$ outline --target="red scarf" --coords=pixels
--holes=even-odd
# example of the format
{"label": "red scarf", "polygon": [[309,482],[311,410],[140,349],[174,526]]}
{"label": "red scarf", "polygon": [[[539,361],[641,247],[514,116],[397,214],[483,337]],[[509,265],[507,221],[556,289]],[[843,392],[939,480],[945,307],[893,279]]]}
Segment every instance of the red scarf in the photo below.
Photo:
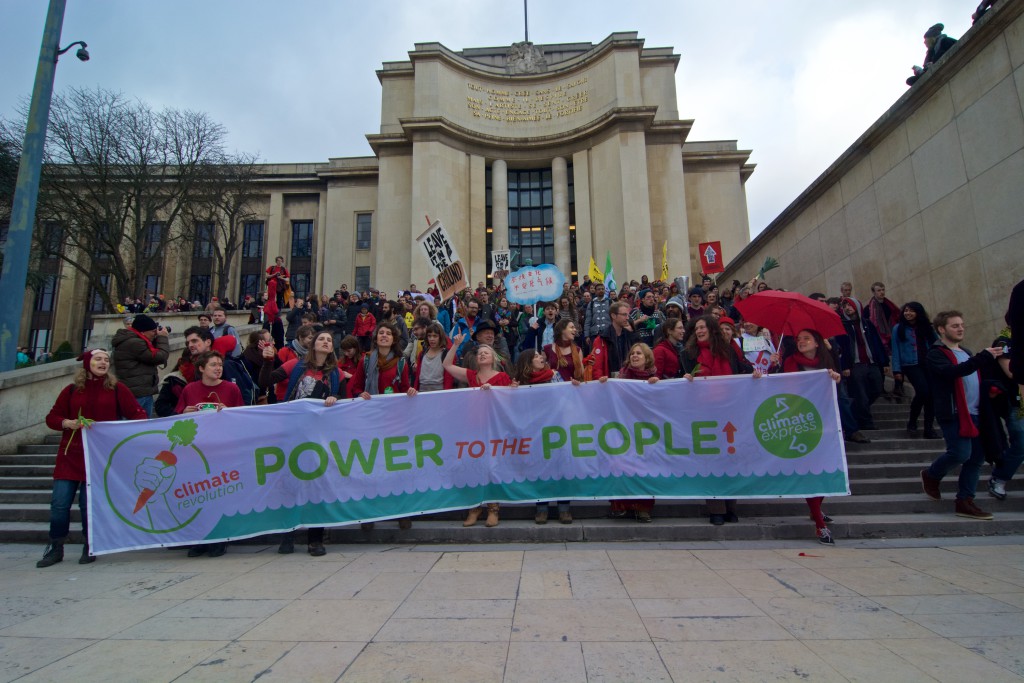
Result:
{"label": "red scarf", "polygon": [[714,355],[710,348],[710,342],[697,340],[697,345],[699,350],[697,360],[702,367],[702,371],[698,374],[703,377],[716,376],[725,376],[733,374],[732,368],[728,358],[720,358]]}
{"label": "red scarf", "polygon": [[158,351],[158,349],[154,346],[149,338],[142,333],[137,330],[133,328],[128,328],[137,336],[145,342],[148,348],[155,358]]}
{"label": "red scarf", "polygon": [[554,375],[554,371],[549,367],[539,371],[531,372],[528,384],[532,385],[535,384],[549,383]]}
{"label": "red scarf", "polygon": [[[971,417],[967,404],[965,391],[962,378],[956,378],[954,384],[954,399],[958,416],[959,428],[959,436],[962,438],[975,438],[979,436],[979,432]],[[954,353],[947,347],[943,345],[938,347],[943,352],[953,365],[959,365],[958,361]],[[980,386],[980,372],[976,372],[979,382]]]}
{"label": "red scarf", "polygon": [[817,357],[812,358],[808,358],[801,353],[796,353],[786,358],[783,365],[783,372],[787,373],[800,371],[805,368],[816,369],[822,367],[820,361]]}

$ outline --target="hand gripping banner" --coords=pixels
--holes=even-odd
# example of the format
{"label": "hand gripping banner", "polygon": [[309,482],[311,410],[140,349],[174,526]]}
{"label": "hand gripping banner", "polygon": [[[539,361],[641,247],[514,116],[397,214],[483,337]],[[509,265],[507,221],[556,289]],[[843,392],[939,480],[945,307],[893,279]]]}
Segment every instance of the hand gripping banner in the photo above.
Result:
{"label": "hand gripping banner", "polygon": [[624,380],[437,392],[413,396],[397,395],[342,401],[331,407],[310,400],[140,421],[102,422],[85,433],[91,549],[97,554],[141,548],[243,538],[307,526],[330,526],[466,508],[488,501],[509,502],[627,498],[677,499],[795,497],[849,494],[847,468],[834,384],[823,370],[754,378],[749,376],[663,381],[656,384]]}

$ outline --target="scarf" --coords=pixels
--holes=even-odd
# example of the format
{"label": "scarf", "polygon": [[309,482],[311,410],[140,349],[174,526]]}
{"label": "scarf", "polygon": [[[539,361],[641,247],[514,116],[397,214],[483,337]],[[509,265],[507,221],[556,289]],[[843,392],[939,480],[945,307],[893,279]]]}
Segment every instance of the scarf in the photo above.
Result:
{"label": "scarf", "polygon": [[647,369],[637,370],[628,365],[622,367],[618,376],[620,379],[643,380],[648,380],[649,378],[657,375],[656,369]]}
{"label": "scarf", "polygon": [[137,330],[133,328],[128,328],[138,337],[143,340],[151,353],[155,357],[158,351],[159,350],[155,347],[150,339],[142,333]]}
{"label": "scarf", "polygon": [[304,359],[307,353],[308,349],[300,345],[297,340],[293,340],[290,344],[297,358]]}
{"label": "scarf", "polygon": [[398,361],[398,357],[390,349],[387,358],[381,358],[376,348],[371,352],[367,361],[365,361],[366,369],[364,386],[364,390],[371,395],[377,395],[380,393],[379,384],[379,377],[381,372],[385,372],[394,367]]}
{"label": "scarf", "polygon": [[873,296],[868,307],[868,317],[875,326],[883,340],[891,338],[892,326],[892,321],[890,315],[890,311],[886,304],[889,300],[879,301]]}
{"label": "scarf", "polygon": [[[565,342],[560,340],[555,342],[555,354],[557,358],[557,367],[564,368],[568,366],[567,356],[571,356],[573,364],[573,377],[579,381],[583,381],[583,361],[580,348],[570,340]],[[571,347],[571,354],[563,354],[557,349]]]}
{"label": "scarf", "polygon": [[[959,436],[962,438],[975,438],[979,436],[979,432],[971,417],[966,399],[966,394],[961,378],[955,378],[954,383],[954,399],[958,417],[959,427]],[[954,366],[959,364],[955,355],[947,346],[943,345],[938,347]],[[976,372],[977,373],[980,385],[980,372]]]}
{"label": "scarf", "polygon": [[554,371],[550,368],[546,368],[542,370],[531,372],[528,382],[529,385],[548,383],[550,382],[554,375]]}
{"label": "scarf", "polygon": [[714,355],[710,348],[710,342],[697,340],[698,352],[697,361],[702,367],[701,376],[724,376],[733,374],[731,365],[728,358],[720,358]]}
{"label": "scarf", "polygon": [[787,373],[800,371],[806,368],[813,369],[817,369],[821,367],[820,359],[816,358],[808,358],[801,353],[795,353],[786,358],[783,365],[783,372]]}

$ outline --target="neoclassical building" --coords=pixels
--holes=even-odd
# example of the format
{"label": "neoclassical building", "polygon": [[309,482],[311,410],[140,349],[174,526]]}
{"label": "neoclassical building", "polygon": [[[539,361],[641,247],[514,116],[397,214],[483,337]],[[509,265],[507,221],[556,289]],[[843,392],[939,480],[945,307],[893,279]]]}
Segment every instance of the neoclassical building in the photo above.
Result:
{"label": "neoclassical building", "polygon": [[[377,73],[382,89],[380,131],[366,136],[374,156],[333,158],[325,163],[265,164],[261,182],[266,194],[244,228],[242,251],[229,278],[228,294],[237,299],[262,285],[261,272],[278,255],[285,256],[297,292],[332,292],[344,282],[357,291],[372,285],[390,293],[416,282],[422,289],[432,274],[414,241],[427,227],[426,217],[443,221],[475,283],[487,279],[491,250],[510,249],[520,262],[553,263],[574,280],[583,277],[592,254],[603,268],[606,251],[612,254],[617,280],[660,274],[663,244],[667,242],[669,269],[673,276],[699,272],[698,242],[720,239],[727,260],[750,241],[744,182],[753,171],[748,150],[738,150],[735,141],[687,141],[693,121],[680,118],[675,75],[681,57],[670,48],[647,48],[635,32],[622,32],[598,42],[452,50],[438,43],[418,43],[405,60],[384,63]],[[51,342],[84,340],[95,298],[70,272],[48,295],[50,311],[40,311],[40,297],[27,299],[25,342],[37,347],[41,331]],[[199,241],[188,254],[167,254],[150,279],[155,291],[207,301],[217,282],[208,246]]]}

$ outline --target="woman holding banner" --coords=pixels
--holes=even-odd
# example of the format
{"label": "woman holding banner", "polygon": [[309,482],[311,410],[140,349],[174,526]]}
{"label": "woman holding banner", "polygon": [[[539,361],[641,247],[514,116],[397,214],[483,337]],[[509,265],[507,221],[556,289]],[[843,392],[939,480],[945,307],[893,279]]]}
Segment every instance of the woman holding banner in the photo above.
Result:
{"label": "woman holding banner", "polygon": [[680,356],[678,346],[683,340],[685,332],[685,326],[682,319],[669,317],[661,326],[660,335],[661,341],[652,349],[659,378],[664,379],[671,379],[681,376]]}
{"label": "woman holding banner", "polygon": [[[683,376],[690,381],[697,377],[710,377],[751,373],[751,368],[742,364],[738,353],[734,351],[732,345],[725,337],[718,321],[712,315],[703,315],[691,320],[687,326],[685,335],[686,341],[681,357]],[[710,523],[717,526],[738,521],[735,499],[708,499],[706,503],[708,508]],[[753,370],[753,376],[758,379],[763,374],[758,370]]]}
{"label": "woman holding banner", "polygon": [[38,568],[49,567],[62,561],[64,556],[64,545],[70,526],[71,506],[77,491],[81,516],[82,531],[85,541],[79,564],[93,563],[96,558],[89,553],[85,461],[82,430],[90,428],[94,422],[124,419],[146,419],[147,415],[137,402],[131,391],[117,380],[111,369],[111,358],[106,350],[97,349],[84,351],[78,358],[83,364],[72,382],[61,391],[45,420],[47,427],[63,432],[54,469],[50,511],[49,543],[41,560],[36,563]]}
{"label": "woman holding banner", "polygon": [[582,351],[575,341],[577,330],[576,324],[572,318],[561,318],[554,324],[553,335],[553,343],[543,346],[543,352],[550,367],[558,373],[562,381],[585,381],[585,367]]}
{"label": "woman holding banner", "polygon": [[[841,380],[841,375],[835,371],[832,358],[821,335],[817,331],[806,329],[798,333],[796,337],[797,352],[787,357],[783,365],[783,372],[794,372],[825,369],[829,372],[830,378],[838,384]],[[821,544],[831,545],[835,543],[831,533],[826,524],[831,519],[822,513],[823,497],[819,496],[805,499],[810,510],[811,518],[815,522],[817,538]]]}
{"label": "woman holding banner", "polygon": [[[647,344],[639,342],[631,346],[626,356],[626,360],[618,374],[618,379],[637,380],[644,381],[653,384],[659,381],[658,373],[653,352]],[[610,501],[611,505],[611,511],[610,516],[614,518],[625,518],[631,511],[635,516],[636,520],[641,523],[648,523],[652,521],[651,513],[655,501],[651,499],[615,499]]]}
{"label": "woman holding banner", "polygon": [[[274,370],[272,362],[265,362],[260,371],[259,384],[261,388],[267,388],[285,382],[284,402],[307,398],[324,399],[324,406],[333,406],[342,395],[342,378],[334,352],[333,335],[331,331],[324,330],[317,333],[310,348],[303,357],[293,358]],[[327,554],[323,543],[324,527],[312,527],[307,530],[308,554],[317,557]],[[294,553],[294,531],[283,533],[278,551],[282,554]],[[264,359],[274,359],[275,350],[271,344],[263,348]]]}
{"label": "woman holding banner", "polygon": [[[512,379],[505,373],[495,369],[496,355],[493,348],[485,344],[478,344],[476,352],[476,370],[461,368],[455,364],[457,350],[465,340],[465,333],[459,333],[452,339],[452,343],[443,361],[445,371],[456,380],[468,384],[470,388],[479,388],[487,391],[493,387],[507,387],[512,385]],[[499,504],[495,502],[487,503],[487,515],[485,526],[492,527],[499,525]],[[482,512],[482,507],[478,506],[469,510],[463,526],[467,527],[474,526]]]}
{"label": "woman holding banner", "polygon": [[[513,372],[514,386],[534,385],[551,383],[558,374],[551,368],[547,355],[528,348],[521,353],[515,364]],[[569,500],[557,500],[559,522],[563,524],[572,524],[573,520],[571,513]],[[542,501],[537,503],[535,518],[535,523],[539,525],[547,524],[549,514],[549,506],[551,501]],[[580,381],[572,377],[572,383],[578,386]]]}

